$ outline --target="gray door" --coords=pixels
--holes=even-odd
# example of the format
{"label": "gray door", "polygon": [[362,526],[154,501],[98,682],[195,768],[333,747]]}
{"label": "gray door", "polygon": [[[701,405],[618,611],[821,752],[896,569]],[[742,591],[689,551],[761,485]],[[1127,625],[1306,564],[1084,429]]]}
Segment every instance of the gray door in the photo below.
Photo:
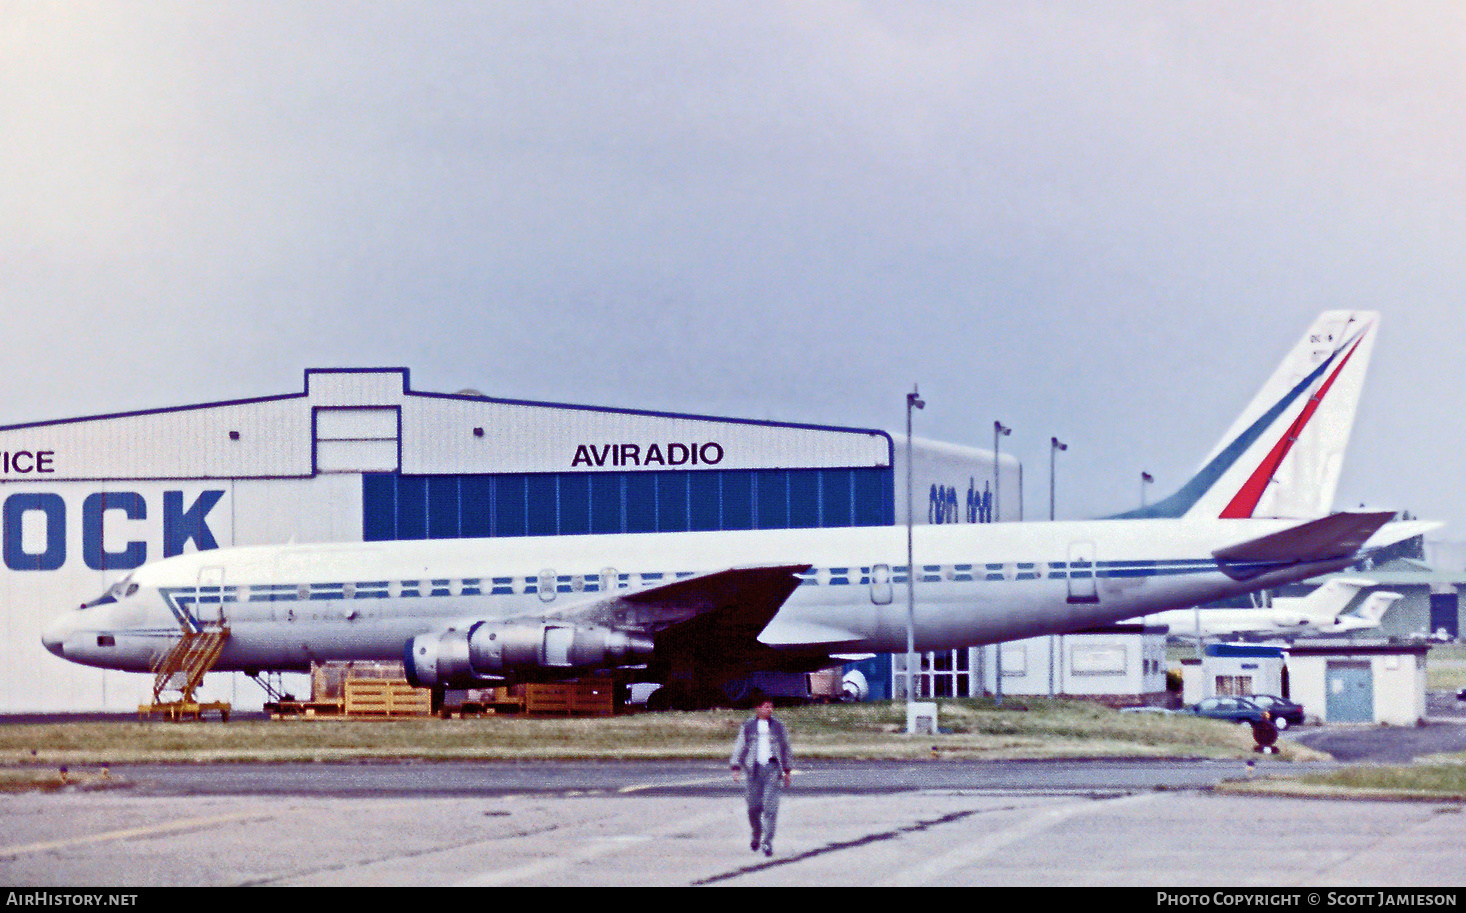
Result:
{"label": "gray door", "polygon": [[1327,662],[1325,679],[1326,695],[1326,718],[1328,722],[1373,722],[1373,706],[1372,669],[1368,662],[1339,662]]}
{"label": "gray door", "polygon": [[1097,592],[1096,548],[1093,542],[1074,542],[1069,545],[1068,578],[1068,603],[1099,603]]}
{"label": "gray door", "polygon": [[203,626],[216,626],[224,624],[227,620],[225,613],[224,596],[225,569],[219,565],[200,568],[197,580],[194,611],[195,617]]}
{"label": "gray door", "polygon": [[876,605],[887,605],[892,602],[893,596],[892,576],[890,566],[885,564],[878,564],[871,567],[869,576],[870,586],[871,602]]}

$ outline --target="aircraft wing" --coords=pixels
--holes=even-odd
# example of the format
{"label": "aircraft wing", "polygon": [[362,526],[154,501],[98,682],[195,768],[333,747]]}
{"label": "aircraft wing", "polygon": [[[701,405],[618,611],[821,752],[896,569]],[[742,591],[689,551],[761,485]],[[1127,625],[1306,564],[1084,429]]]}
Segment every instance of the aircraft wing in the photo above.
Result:
{"label": "aircraft wing", "polygon": [[408,681],[418,687],[457,687],[464,683],[551,680],[595,668],[644,662],[668,668],[732,666],[767,661],[774,651],[756,639],[797,587],[809,565],[736,568],[690,576],[651,588],[603,596],[541,613],[503,619],[464,618],[442,629],[415,636],[404,646],[404,666]]}
{"label": "aircraft wing", "polygon": [[648,589],[613,596],[550,613],[544,617],[591,624],[650,635],[661,643],[664,636],[675,640],[696,636],[729,643],[754,640],[801,582],[798,575],[808,570],[810,565],[736,568],[688,577]]}

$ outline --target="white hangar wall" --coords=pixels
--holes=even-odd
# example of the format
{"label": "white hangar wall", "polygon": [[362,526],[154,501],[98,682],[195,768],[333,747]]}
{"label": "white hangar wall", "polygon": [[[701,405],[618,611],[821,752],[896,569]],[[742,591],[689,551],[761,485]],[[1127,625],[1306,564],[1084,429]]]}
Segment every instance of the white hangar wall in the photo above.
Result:
{"label": "white hangar wall", "polygon": [[[881,431],[596,408],[411,391],[407,369],[306,370],[304,393],[0,428],[0,712],[132,710],[151,693],[148,676],[90,669],[53,657],[40,645],[41,630],[54,615],[95,597],[143,562],[193,550],[240,545],[496,535],[548,535],[653,530],[888,525],[905,519],[905,446]],[[993,518],[984,494],[994,471],[991,453],[927,441],[913,441],[914,522],[988,522]],[[209,675],[200,698],[258,707],[264,693],[240,674]],[[1021,509],[1021,467],[1004,457],[1002,519],[1018,519]]]}
{"label": "white hangar wall", "polygon": [[[913,524],[963,523],[1010,522],[1024,519],[1023,476],[1021,463],[1012,454],[1000,454],[995,462],[1001,467],[1001,474],[994,472],[994,454],[990,451],[912,437],[912,492]],[[904,525],[906,517],[906,453],[904,436],[894,435],[894,522]]]}

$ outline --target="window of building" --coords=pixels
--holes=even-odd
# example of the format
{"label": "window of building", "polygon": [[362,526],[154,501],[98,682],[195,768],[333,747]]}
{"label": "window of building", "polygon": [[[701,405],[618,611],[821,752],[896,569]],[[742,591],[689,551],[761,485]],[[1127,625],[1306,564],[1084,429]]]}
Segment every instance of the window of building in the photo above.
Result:
{"label": "window of building", "polygon": [[[918,654],[918,668],[915,678],[915,698],[922,699],[946,697],[965,698],[980,693],[971,661],[971,648]],[[892,672],[892,698],[903,702],[906,698],[906,653],[891,654]]]}
{"label": "window of building", "polygon": [[1215,679],[1214,693],[1219,696],[1245,696],[1252,693],[1253,678],[1249,675],[1217,675]]}
{"label": "window of building", "polygon": [[890,525],[895,519],[891,469],[750,470],[413,476],[396,473],[363,474],[363,538],[368,541],[411,539],[558,535]]}

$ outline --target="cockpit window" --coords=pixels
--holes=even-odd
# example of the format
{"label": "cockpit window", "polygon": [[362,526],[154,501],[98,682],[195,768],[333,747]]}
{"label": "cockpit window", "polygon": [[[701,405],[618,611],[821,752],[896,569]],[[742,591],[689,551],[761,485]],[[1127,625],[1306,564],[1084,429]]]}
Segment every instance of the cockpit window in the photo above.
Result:
{"label": "cockpit window", "polygon": [[82,605],[83,609],[115,602],[119,599],[132,595],[140,588],[136,583],[132,583],[130,576],[118,582],[108,589],[103,595],[92,601]]}

